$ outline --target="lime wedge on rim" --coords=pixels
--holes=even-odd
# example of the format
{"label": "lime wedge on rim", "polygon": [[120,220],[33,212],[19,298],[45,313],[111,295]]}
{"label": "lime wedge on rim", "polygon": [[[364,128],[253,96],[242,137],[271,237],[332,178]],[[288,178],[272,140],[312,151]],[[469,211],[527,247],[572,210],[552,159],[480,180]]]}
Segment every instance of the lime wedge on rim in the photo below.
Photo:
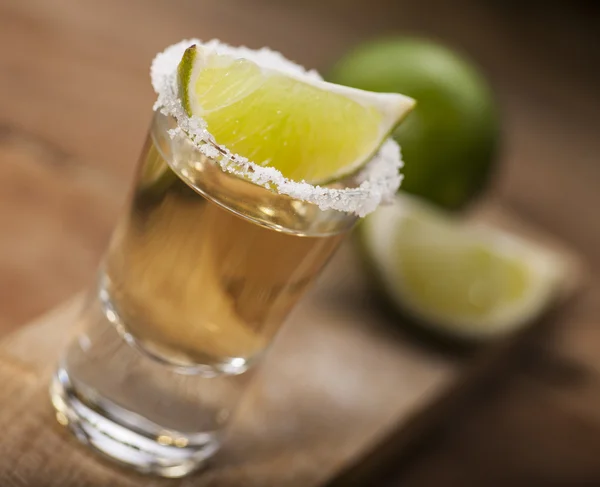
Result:
{"label": "lime wedge on rim", "polygon": [[366,163],[392,131],[414,106],[414,100],[399,94],[374,93],[333,84],[262,67],[251,61],[217,53],[194,45],[186,49],[178,68],[179,95],[187,115],[201,117],[217,143],[259,165],[273,167],[292,180],[322,183],[340,179],[355,172]]}
{"label": "lime wedge on rim", "polygon": [[487,226],[462,223],[450,215],[410,196],[398,195],[393,205],[382,207],[365,219],[359,230],[359,237],[369,265],[385,295],[396,308],[416,319],[422,326],[450,337],[470,340],[482,340],[506,333],[530,323],[548,304],[558,288],[564,269],[562,262],[554,253],[506,232]]}

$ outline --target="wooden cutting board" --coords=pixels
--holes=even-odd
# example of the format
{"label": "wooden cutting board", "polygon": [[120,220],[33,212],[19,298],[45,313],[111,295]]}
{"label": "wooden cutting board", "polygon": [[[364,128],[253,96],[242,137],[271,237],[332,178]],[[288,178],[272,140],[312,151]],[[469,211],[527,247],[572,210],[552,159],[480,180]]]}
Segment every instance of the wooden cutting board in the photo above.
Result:
{"label": "wooden cutting board", "polygon": [[[2,485],[53,486],[110,485],[255,486],[306,487],[319,485],[359,458],[391,430],[407,429],[415,415],[430,410],[437,416],[444,411],[431,407],[460,389],[462,372],[469,365],[465,359],[418,345],[375,306],[349,244],[340,251],[313,292],[297,309],[257,372],[234,420],[224,447],[209,470],[186,479],[173,481],[145,477],[113,465],[86,450],[55,422],[47,394],[49,377],[62,350],[69,339],[80,303],[79,297],[4,339],[0,344],[0,399],[3,405],[0,423],[4,436],[0,449],[0,481]],[[477,218],[500,221],[523,231],[524,227],[497,210],[484,209]],[[580,278],[575,261],[568,252],[560,250],[571,262],[572,275],[565,282],[565,294],[570,294]],[[541,238],[538,233],[528,230],[524,233]]]}

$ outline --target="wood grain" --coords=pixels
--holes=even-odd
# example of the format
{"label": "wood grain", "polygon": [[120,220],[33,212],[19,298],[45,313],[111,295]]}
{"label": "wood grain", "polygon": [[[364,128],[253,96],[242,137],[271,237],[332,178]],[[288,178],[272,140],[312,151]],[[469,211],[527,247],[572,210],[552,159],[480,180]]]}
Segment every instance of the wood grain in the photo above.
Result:
{"label": "wood grain", "polygon": [[[416,346],[410,334],[392,332],[386,315],[373,313],[370,295],[352,248],[347,244],[338,253],[317,286],[295,311],[253,379],[232,424],[227,440],[213,467],[183,484],[230,486],[318,486],[335,476],[332,486],[367,485],[386,471],[394,472],[401,460],[409,456],[414,444],[431,435],[432,428],[453,414],[515,354],[514,350],[525,336],[520,333],[481,353],[464,378],[461,373],[466,367],[465,361],[456,356]],[[15,453],[5,453],[4,462],[10,462],[21,447],[43,459],[43,467],[16,470],[27,485],[35,485],[41,478],[51,478],[54,486],[91,482],[98,484],[122,480],[128,485],[148,485],[149,481],[99,463],[71,438],[57,434],[46,390],[52,368],[74,333],[81,299],[77,298],[0,341],[0,363],[11,365],[12,382],[24,375],[23,389],[33,389],[29,400],[46,405],[27,409],[20,400],[23,391],[14,397],[11,388],[2,403],[13,427],[5,438],[15,445]],[[529,238],[535,235],[539,242],[561,255],[568,268],[556,306],[579,287],[581,280],[581,263],[563,247],[529,226],[498,209],[482,208],[471,218],[502,226]],[[63,458],[71,458],[71,450],[77,450],[78,465],[64,473]],[[39,431],[38,439],[23,443],[33,427]],[[10,416],[17,409],[22,410],[23,418]],[[150,485],[163,485],[157,479]],[[374,444],[375,450],[364,458]]]}
{"label": "wood grain", "polygon": [[[340,251],[312,295],[299,306],[254,376],[234,419],[223,448],[209,470],[180,483],[189,486],[306,487],[318,485],[350,461],[358,457],[393,425],[407,420],[414,412],[435,401],[442,391],[456,380],[461,364],[455,358],[416,347],[402,335],[390,333],[383,316],[372,315],[367,291],[357,273],[358,267],[353,254],[347,246]],[[115,467],[89,452],[63,431],[54,418],[47,392],[50,374],[73,332],[81,300],[77,299],[0,341],[0,381],[8,380],[8,388],[0,388],[3,410],[0,416],[0,429],[5,425],[3,443],[13,445],[0,457],[0,474],[11,471],[25,485],[65,486],[70,485],[172,485],[170,481],[153,480]]]}

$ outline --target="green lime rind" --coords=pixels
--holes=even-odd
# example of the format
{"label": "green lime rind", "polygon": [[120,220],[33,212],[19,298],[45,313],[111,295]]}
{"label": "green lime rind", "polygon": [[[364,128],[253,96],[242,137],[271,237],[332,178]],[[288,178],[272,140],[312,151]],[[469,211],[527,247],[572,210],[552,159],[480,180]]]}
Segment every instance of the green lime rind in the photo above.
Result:
{"label": "green lime rind", "polygon": [[374,258],[369,250],[366,242],[367,222],[361,221],[353,231],[352,240],[360,261],[361,267],[367,281],[370,285],[370,292],[373,296],[378,309],[388,319],[390,323],[402,329],[413,339],[418,343],[452,353],[461,354],[470,353],[486,342],[477,337],[453,334],[447,329],[434,326],[427,320],[415,313],[411,308],[404,305],[402,301],[398,299],[395,293],[376,270],[376,266]]}
{"label": "green lime rind", "polygon": [[180,97],[182,105],[187,115],[191,117],[193,115],[191,105],[188,87],[190,83],[192,73],[195,60],[197,56],[197,48],[195,44],[186,49],[179,64],[177,69],[178,73],[177,79],[178,81],[178,93]]}
{"label": "green lime rind", "polygon": [[215,141],[232,153],[247,159],[258,166],[275,168],[285,177],[291,180],[322,184],[343,180],[362,168],[377,152],[390,133],[414,106],[414,100],[399,94],[372,93],[329,83],[309,77],[304,78],[266,67],[245,58],[221,54],[195,46],[186,49],[178,66],[178,87],[179,97],[187,116],[201,116]]}
{"label": "green lime rind", "polygon": [[[380,297],[409,327],[418,329],[423,336],[432,335],[443,341],[471,345],[486,342],[521,329],[535,321],[551,302],[564,273],[564,264],[556,254],[527,241],[490,227],[471,227],[452,219],[444,220],[444,214],[437,214],[430,208],[413,210],[410,206],[412,198],[404,196],[394,203],[402,206],[403,211],[389,210],[376,221],[377,213],[367,218],[357,229],[355,240],[369,280]],[[470,279],[474,269],[477,278],[485,277],[484,289],[492,290],[491,309],[484,303],[482,315],[476,308],[465,312],[460,303],[471,302],[475,284],[480,286],[483,281]],[[437,294],[438,300],[431,301],[429,307],[419,300],[423,290],[437,289],[450,294]],[[524,270],[526,278],[524,288],[514,287],[515,281],[505,279],[514,277],[514,269]],[[458,299],[449,309],[458,310],[457,315],[436,307],[453,296]],[[404,235],[411,230],[404,222],[420,225],[418,218],[423,219],[425,227],[418,227],[420,232]],[[404,273],[408,267],[414,271],[415,265],[426,273],[418,272],[420,282]],[[477,259],[480,255],[493,258],[483,262]],[[470,250],[481,248],[485,250],[484,254]],[[479,306],[482,302],[474,301],[471,306]],[[424,235],[431,239],[423,240]]]}
{"label": "green lime rind", "polygon": [[403,171],[404,178],[401,190],[422,197],[443,208],[457,210],[466,206],[483,192],[495,170],[501,137],[499,111],[490,86],[474,64],[459,53],[445,46],[429,40],[410,37],[386,37],[361,44],[341,58],[330,70],[327,77],[330,81],[376,92],[400,92],[419,100],[419,105],[394,132],[393,136],[400,145],[407,164]]}

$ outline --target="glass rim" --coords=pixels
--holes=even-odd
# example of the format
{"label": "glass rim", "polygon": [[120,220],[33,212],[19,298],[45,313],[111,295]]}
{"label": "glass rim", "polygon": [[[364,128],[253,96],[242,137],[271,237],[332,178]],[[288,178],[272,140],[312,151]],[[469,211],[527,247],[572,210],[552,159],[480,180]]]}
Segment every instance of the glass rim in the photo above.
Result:
{"label": "glass rim", "polygon": [[[212,202],[244,219],[249,220],[261,226],[291,234],[303,236],[327,236],[339,234],[352,228],[359,217],[355,213],[337,211],[331,208],[323,209],[311,202],[282,193],[269,185],[259,185],[242,175],[223,168],[216,157],[207,157],[185,133],[173,136],[168,133],[178,126],[175,119],[156,110],[153,117],[148,135],[164,160],[181,180],[193,189]],[[290,225],[279,222],[265,207],[276,207],[280,209],[285,206],[296,215],[302,217]]]}
{"label": "glass rim", "polygon": [[357,186],[344,188],[314,185],[304,181],[297,181],[284,177],[282,173],[273,167],[264,167],[230,151],[223,145],[218,144],[207,128],[206,122],[198,116],[189,116],[184,110],[178,95],[177,68],[186,48],[194,44],[223,53],[246,58],[260,65],[274,66],[278,69],[295,75],[313,78],[320,75],[313,71],[308,72],[302,67],[286,59],[279,53],[267,49],[253,50],[246,48],[235,48],[216,40],[205,42],[195,39],[182,41],[169,47],[155,57],[151,69],[152,84],[157,94],[154,110],[171,117],[176,121],[177,126],[169,131],[171,138],[185,138],[190,140],[201,153],[217,162],[224,171],[237,175],[257,185],[273,189],[280,194],[317,205],[322,211],[331,209],[363,217],[373,211],[383,202],[391,199],[397,191],[402,179],[400,171],[403,164],[398,144],[391,138],[386,139],[377,152],[365,166],[356,175]]}

